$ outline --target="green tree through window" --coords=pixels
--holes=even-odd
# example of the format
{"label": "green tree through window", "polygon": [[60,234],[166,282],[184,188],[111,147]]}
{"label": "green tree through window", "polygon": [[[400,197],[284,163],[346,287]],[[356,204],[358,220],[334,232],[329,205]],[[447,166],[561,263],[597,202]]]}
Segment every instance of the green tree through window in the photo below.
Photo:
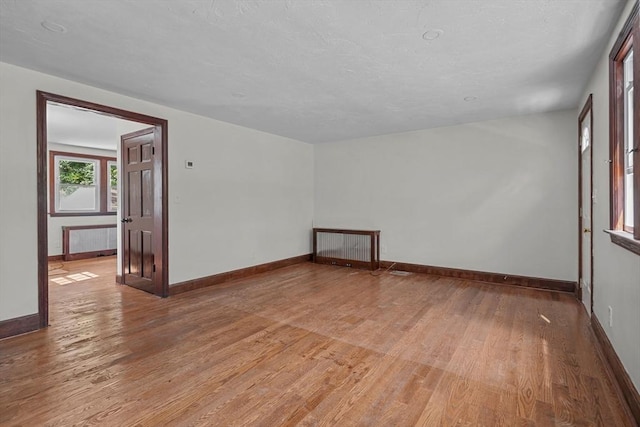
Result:
{"label": "green tree through window", "polygon": [[118,206],[118,192],[117,188],[118,182],[118,170],[116,162],[108,162],[109,168],[109,178],[110,184],[108,200],[108,211],[116,211]]}
{"label": "green tree through window", "polygon": [[68,160],[59,160],[59,181],[61,185],[61,191],[66,195],[72,194],[80,188],[80,186],[94,185],[95,181],[95,166],[93,162],[83,162]]}
{"label": "green tree through window", "polygon": [[115,188],[117,187],[117,183],[118,175],[117,166],[113,165],[111,165],[110,168],[110,182],[112,187]]}

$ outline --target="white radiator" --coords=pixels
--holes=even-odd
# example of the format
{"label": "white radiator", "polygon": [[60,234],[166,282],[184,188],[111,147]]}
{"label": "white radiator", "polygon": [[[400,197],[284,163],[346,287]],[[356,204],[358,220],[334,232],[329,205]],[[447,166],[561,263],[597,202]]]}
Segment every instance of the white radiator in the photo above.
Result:
{"label": "white radiator", "polygon": [[115,223],[107,225],[73,226],[62,227],[63,235],[64,259],[70,260],[100,256],[112,255],[116,253],[117,245],[117,231]]}

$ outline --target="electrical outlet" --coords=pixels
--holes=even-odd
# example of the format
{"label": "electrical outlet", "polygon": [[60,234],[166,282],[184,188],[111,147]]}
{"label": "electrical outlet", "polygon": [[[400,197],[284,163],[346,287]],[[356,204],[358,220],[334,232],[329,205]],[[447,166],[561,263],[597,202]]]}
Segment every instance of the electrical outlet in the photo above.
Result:
{"label": "electrical outlet", "polygon": [[609,318],[609,327],[612,327],[613,319],[613,311],[611,306],[608,306]]}

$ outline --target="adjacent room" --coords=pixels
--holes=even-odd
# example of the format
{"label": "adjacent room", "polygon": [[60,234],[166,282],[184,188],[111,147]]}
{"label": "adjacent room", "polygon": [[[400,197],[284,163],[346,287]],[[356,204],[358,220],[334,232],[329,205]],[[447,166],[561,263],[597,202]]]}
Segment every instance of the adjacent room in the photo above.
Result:
{"label": "adjacent room", "polygon": [[640,92],[633,90],[640,68],[635,42],[640,39],[638,0],[397,0],[171,0],[136,2],[121,0],[0,0],[0,425],[329,425],[333,426],[546,425],[635,426],[640,420]]}
{"label": "adjacent room", "polygon": [[117,215],[119,203],[119,168],[118,153],[122,135],[144,129],[147,125],[115,118],[83,109],[55,103],[47,103],[47,151],[49,170],[47,187],[48,205],[47,225],[48,233],[48,278],[59,286],[85,279],[93,273],[72,277],[64,267],[64,262],[82,259],[109,256],[112,261],[109,276],[115,278],[118,270],[114,256],[117,252]]}

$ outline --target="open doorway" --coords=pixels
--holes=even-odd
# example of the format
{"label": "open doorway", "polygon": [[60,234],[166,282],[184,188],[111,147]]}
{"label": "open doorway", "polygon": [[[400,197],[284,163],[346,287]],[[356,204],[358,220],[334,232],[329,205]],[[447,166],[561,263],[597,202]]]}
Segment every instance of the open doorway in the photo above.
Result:
{"label": "open doorway", "polygon": [[[116,255],[119,247],[117,221],[122,217],[120,144],[121,135],[149,128],[148,124],[130,121],[74,106],[47,101],[47,156],[49,160],[48,183],[48,270],[49,302],[56,295],[51,292],[61,286],[80,284],[84,285],[97,281],[107,286],[112,285],[116,277],[122,274]],[[85,290],[95,287],[81,286]]]}
{"label": "open doorway", "polygon": [[[73,262],[78,259],[106,256],[100,263],[102,275],[110,275],[116,282],[140,288],[138,279],[142,276],[146,285],[143,289],[159,296],[168,296],[167,255],[167,233],[166,160],[167,124],[165,120],[53,94],[37,92],[38,154],[38,265],[39,315],[40,327],[48,326],[49,310],[49,281],[63,285],[78,280],[86,280],[83,275],[65,273],[64,262]],[[135,160],[145,167],[144,173],[140,173],[138,165],[131,165],[134,152],[125,142],[138,135],[151,135],[136,147],[142,156]],[[130,206],[146,209],[136,217]],[[144,199],[129,196],[139,194],[141,187],[144,191]],[[132,214],[138,221],[133,223]]]}

